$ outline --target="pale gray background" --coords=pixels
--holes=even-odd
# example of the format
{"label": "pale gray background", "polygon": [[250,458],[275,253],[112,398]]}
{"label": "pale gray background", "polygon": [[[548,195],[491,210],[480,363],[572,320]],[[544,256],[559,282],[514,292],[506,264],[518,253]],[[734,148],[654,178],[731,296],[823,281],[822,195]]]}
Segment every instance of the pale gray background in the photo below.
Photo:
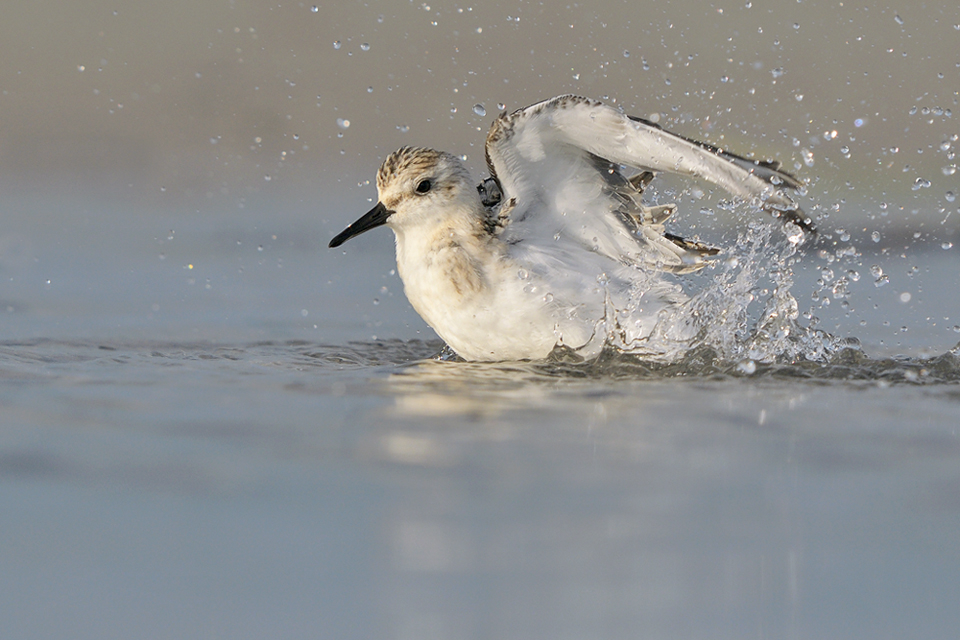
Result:
{"label": "pale gray background", "polygon": [[[605,99],[680,132],[783,163],[811,184],[801,203],[819,219],[824,239],[799,257],[793,294],[830,332],[862,339],[868,354],[942,354],[960,338],[957,173],[960,12],[956,3],[816,1],[501,3],[336,2],[149,1],[6,3],[0,11],[0,638],[197,638],[572,638],[955,638],[960,627],[960,408],[956,384],[904,384],[957,376],[954,360],[851,364],[848,373],[863,380],[803,379],[812,369],[788,366],[782,376],[716,376],[548,375],[549,366],[421,363],[440,347],[403,298],[387,229],[374,231],[332,252],[328,239],[370,206],[375,171],[384,156],[401,144],[427,144],[463,154],[479,179],[484,133],[502,102],[509,110],[567,91]],[[738,219],[683,189],[676,223],[732,246]],[[832,284],[850,269],[860,273],[846,300],[823,294]],[[874,264],[890,281],[876,288]]]}
{"label": "pale gray background", "polygon": [[[4,8],[0,34],[0,184],[7,197],[64,189],[155,209],[236,207],[251,198],[314,198],[318,220],[333,231],[354,212],[331,215],[330,203],[361,202],[373,192],[367,185],[384,154],[403,144],[430,145],[462,153],[477,172],[482,168],[482,137],[500,102],[511,110],[566,91],[614,101],[633,115],[661,114],[667,127],[748,153],[777,158],[814,183],[810,194],[824,197],[826,207],[845,199],[923,208],[925,221],[941,220],[932,212],[960,179],[943,173],[957,162],[941,144],[958,132],[957,100],[960,83],[960,10],[954,2],[841,2],[821,0],[757,2],[492,2],[476,3],[363,2],[321,3],[240,1],[139,3],[88,0],[48,4],[12,3]],[[843,214],[852,223],[867,225],[862,210]],[[802,148],[813,151],[814,167],[800,165]],[[930,190],[910,191],[918,177],[931,181]],[[484,105],[487,116],[476,116],[473,105]],[[338,128],[338,119],[350,120],[349,129]]]}

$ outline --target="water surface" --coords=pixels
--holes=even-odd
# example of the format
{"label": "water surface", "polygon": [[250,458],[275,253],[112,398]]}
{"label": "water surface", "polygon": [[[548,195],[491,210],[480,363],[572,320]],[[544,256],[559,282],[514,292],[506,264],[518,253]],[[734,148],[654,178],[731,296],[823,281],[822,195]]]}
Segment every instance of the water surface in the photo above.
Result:
{"label": "water surface", "polygon": [[143,637],[534,638],[953,637],[960,624],[960,493],[960,398],[955,344],[957,264],[949,250],[863,257],[864,275],[875,258],[892,277],[882,288],[863,278],[852,286],[849,308],[812,301],[823,267],[815,251],[797,261],[793,290],[803,310],[816,303],[820,327],[863,343],[817,363],[725,360],[709,349],[699,350],[667,366],[608,354],[594,362],[475,364],[432,360],[442,347],[404,302],[385,235],[342,252],[325,252],[326,235],[310,226],[238,219],[111,221],[93,233],[12,225],[7,228],[0,364],[0,614],[9,638]]}
{"label": "water surface", "polygon": [[957,358],[839,363],[800,373],[762,367],[749,377],[737,371],[649,372],[635,362],[478,365],[430,360],[440,343],[399,341],[330,345],[291,341],[239,344],[141,343],[35,340],[5,343],[0,350],[4,415],[0,459],[4,543],[0,549],[0,590],[5,626],[16,637],[165,637],[299,635],[349,637],[635,637],[639,628],[649,637],[949,637],[960,621],[954,604],[960,596],[960,499],[960,401]]}

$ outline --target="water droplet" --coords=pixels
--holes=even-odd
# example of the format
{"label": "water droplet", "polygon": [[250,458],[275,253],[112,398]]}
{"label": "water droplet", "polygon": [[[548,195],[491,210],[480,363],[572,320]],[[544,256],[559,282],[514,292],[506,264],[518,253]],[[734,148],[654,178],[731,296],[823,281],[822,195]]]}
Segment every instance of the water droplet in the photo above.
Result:
{"label": "water droplet", "polygon": [[85,71],[85,66],[83,65],[78,65],[77,68],[79,72],[81,72]]}
{"label": "water droplet", "polygon": [[951,191],[947,191],[945,194],[945,199],[949,202],[954,202],[956,198],[955,192]]}
{"label": "water droplet", "polygon": [[528,272],[522,268],[518,270],[518,278],[523,280],[527,278],[528,276]]}
{"label": "water droplet", "polygon": [[406,133],[409,132],[410,127],[408,126],[410,125],[397,125],[396,129],[402,133]]}
{"label": "water droplet", "polygon": [[942,168],[942,173],[947,176],[955,175],[957,169],[956,165],[947,165]]}
{"label": "water droplet", "polygon": [[543,300],[545,303],[549,303],[553,301],[555,299],[554,298],[553,294],[548,292],[548,293],[543,296]]}
{"label": "water droplet", "polygon": [[840,152],[843,154],[848,154],[851,152],[850,151],[849,147],[845,146],[843,146],[840,148]]}
{"label": "water droplet", "polygon": [[785,73],[782,67],[778,67],[770,71],[774,79],[776,79],[782,77]]}
{"label": "water droplet", "polygon": [[803,100],[803,94],[799,93],[795,95],[795,99],[799,102]]}
{"label": "water droplet", "polygon": [[272,179],[270,175],[265,175],[264,178],[265,181],[271,181]]}
{"label": "water droplet", "polygon": [[628,50],[624,50],[623,52],[623,56],[624,58],[628,58],[630,57],[630,53]]}
{"label": "water droplet", "polygon": [[486,110],[484,105],[478,103],[473,106],[473,112],[477,115],[482,117],[486,115]]}
{"label": "water droplet", "polygon": [[940,247],[944,250],[948,250],[952,248],[953,244],[952,242],[946,241],[948,242],[943,242]]}
{"label": "water droplet", "polygon": [[342,129],[348,129],[350,126],[350,122],[348,119],[338,118],[336,122],[337,122],[338,127]]}
{"label": "water droplet", "polygon": [[367,92],[370,93],[372,93],[374,89],[373,88],[372,86],[368,86],[367,88]]}
{"label": "water droplet", "polygon": [[374,298],[373,301],[373,305],[375,306],[379,305],[379,300],[378,298]]}
{"label": "water droplet", "polygon": [[316,13],[319,11],[319,7],[315,5],[311,7],[311,12]]}
{"label": "water droplet", "polygon": [[503,103],[498,103],[497,106],[498,110],[503,111],[506,109],[506,105]]}
{"label": "water droplet", "polygon": [[333,46],[335,50],[339,50],[340,49],[342,45],[341,41],[338,40],[333,43]]}
{"label": "water droplet", "polygon": [[751,375],[755,373],[757,368],[755,361],[747,359],[741,362],[737,365],[738,371],[747,375]]}
{"label": "water droplet", "polygon": [[363,51],[369,51],[370,49],[370,44],[368,43],[363,43],[360,45],[360,49]]}
{"label": "water droplet", "polygon": [[871,275],[875,278],[874,285],[879,288],[890,282],[888,276],[884,274],[882,268],[878,265],[872,265],[870,268]]}
{"label": "water droplet", "polygon": [[860,273],[858,271],[854,270],[848,270],[847,272],[847,276],[850,280],[855,282],[859,281],[860,277]]}
{"label": "water droplet", "polygon": [[912,191],[916,191],[922,188],[928,188],[931,186],[931,182],[921,177],[917,177],[912,187]]}
{"label": "water droplet", "polygon": [[898,25],[904,25],[904,20],[898,15],[900,14],[895,14],[894,19]]}
{"label": "water droplet", "polygon": [[809,167],[814,166],[815,161],[813,152],[806,148],[801,149],[801,154],[805,165]]}
{"label": "water droplet", "polygon": [[789,224],[784,228],[787,235],[787,239],[791,244],[796,245],[800,243],[803,239],[803,232],[801,228],[793,224]]}

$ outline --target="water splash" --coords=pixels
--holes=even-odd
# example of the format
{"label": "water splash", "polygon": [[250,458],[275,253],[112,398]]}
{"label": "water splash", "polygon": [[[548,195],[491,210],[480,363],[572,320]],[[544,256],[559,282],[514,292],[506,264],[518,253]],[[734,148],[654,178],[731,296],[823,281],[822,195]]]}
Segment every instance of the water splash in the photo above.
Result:
{"label": "water splash", "polygon": [[[708,350],[720,361],[733,364],[745,363],[824,362],[842,349],[859,347],[856,342],[836,338],[816,328],[817,318],[811,313],[806,314],[807,324],[802,323],[799,305],[791,290],[794,284],[793,267],[802,248],[795,240],[795,227],[763,220],[754,220],[746,225],[723,259],[712,263],[700,278],[709,280],[687,300],[662,311],[652,332],[641,339],[629,338],[629,332],[622,329],[643,300],[643,292],[648,291],[652,281],[640,275],[637,286],[637,300],[622,308],[609,311],[597,331],[605,337],[608,349],[662,363],[683,361],[690,353]],[[846,298],[847,275],[836,278],[832,269],[826,267],[821,282],[824,297]],[[741,370],[750,370],[753,365],[742,365]]]}

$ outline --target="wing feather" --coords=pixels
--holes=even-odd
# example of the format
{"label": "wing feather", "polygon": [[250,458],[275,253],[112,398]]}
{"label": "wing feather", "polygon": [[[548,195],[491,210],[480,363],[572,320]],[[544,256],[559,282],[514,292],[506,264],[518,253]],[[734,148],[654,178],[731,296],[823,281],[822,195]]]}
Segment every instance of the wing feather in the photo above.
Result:
{"label": "wing feather", "polygon": [[[750,160],[709,144],[676,135],[649,121],[629,116],[604,103],[566,94],[499,117],[494,123],[486,140],[486,159],[491,173],[501,184],[505,198],[516,198],[521,205],[542,201],[547,195],[544,190],[558,186],[539,184],[536,178],[561,179],[575,175],[575,171],[597,164],[588,158],[593,156],[617,165],[625,165],[645,171],[681,174],[713,183],[735,196],[756,204],[773,214],[782,217],[809,231],[813,231],[813,223],[782,189],[802,186],[798,180],[780,169],[777,163]],[[518,213],[529,208],[529,204],[517,208]]]}

